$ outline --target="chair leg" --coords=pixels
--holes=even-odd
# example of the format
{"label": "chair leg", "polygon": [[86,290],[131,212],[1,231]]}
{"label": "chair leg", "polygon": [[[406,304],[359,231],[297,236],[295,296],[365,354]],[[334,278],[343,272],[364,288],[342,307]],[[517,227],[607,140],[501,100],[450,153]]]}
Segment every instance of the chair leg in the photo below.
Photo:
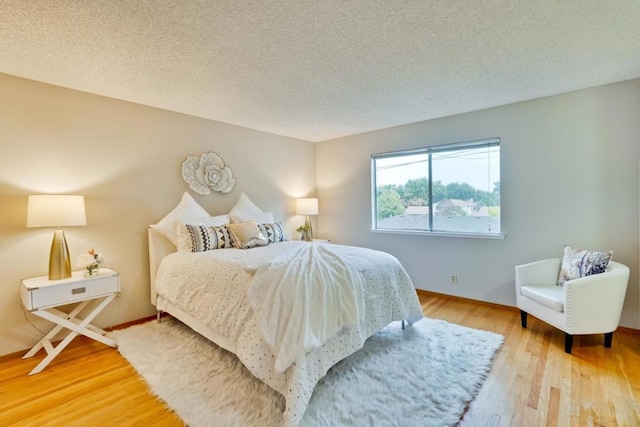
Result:
{"label": "chair leg", "polygon": [[526,328],[527,326],[527,314],[525,311],[521,310],[520,309],[521,324],[522,328]]}
{"label": "chair leg", "polygon": [[612,342],[613,332],[609,332],[604,334],[604,344],[605,348],[611,348]]}
{"label": "chair leg", "polygon": [[569,334],[565,332],[565,351],[567,354],[571,354],[573,341],[573,335]]}
{"label": "chair leg", "polygon": [[522,327],[526,329],[527,327],[527,312],[523,310],[520,310],[520,325],[522,325]]}

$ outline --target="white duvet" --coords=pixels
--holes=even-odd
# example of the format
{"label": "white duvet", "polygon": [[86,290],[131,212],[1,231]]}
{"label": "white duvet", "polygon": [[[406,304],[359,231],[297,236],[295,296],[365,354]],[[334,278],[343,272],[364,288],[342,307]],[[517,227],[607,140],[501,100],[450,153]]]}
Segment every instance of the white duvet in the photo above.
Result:
{"label": "white duvet", "polygon": [[356,326],[364,319],[365,308],[364,293],[364,280],[362,273],[348,264],[348,259],[344,259],[329,245],[308,244],[286,252],[265,263],[257,270],[248,290],[248,298],[254,310],[257,323],[264,341],[268,344],[274,355],[276,372],[282,373],[296,360],[308,352],[321,346],[330,338],[344,328]]}
{"label": "white duvet", "polygon": [[[156,285],[158,296],[157,309],[169,312],[172,305],[190,314],[219,335],[224,347],[234,352],[249,371],[284,396],[286,404],[284,419],[286,425],[299,425],[316,384],[334,364],[360,349],[367,338],[392,321],[405,319],[413,321],[422,317],[422,312],[413,286],[405,270],[395,258],[387,253],[361,248],[337,245],[327,246],[328,250],[320,249],[324,245],[290,241],[246,250],[234,249],[223,249],[197,253],[179,252],[164,257],[157,274]],[[285,321],[275,309],[279,301],[270,278],[287,275],[277,269],[286,267],[296,251],[305,254],[319,264],[318,271],[330,271],[323,268],[346,268],[343,274],[356,281],[334,288],[337,300],[323,295],[319,288],[309,283],[303,273],[304,261],[293,261],[292,274],[307,282],[301,294],[307,297],[307,307],[301,308],[294,304],[289,307],[295,317],[308,320],[305,325]],[[271,333],[271,346],[264,337],[257,322],[260,317],[273,327],[283,322],[292,333],[302,334],[302,340],[277,331]],[[253,297],[261,295],[265,298],[260,310],[254,311],[247,295],[257,270],[268,271],[268,265],[277,265],[276,269],[265,274],[263,283],[258,275]],[[361,280],[362,298],[346,296],[347,292],[341,286],[356,288],[358,276]],[[317,327],[316,320],[325,320],[329,327],[322,326],[316,337],[307,339],[303,334]],[[285,341],[295,342],[296,350],[283,347],[280,362],[272,347],[277,351]],[[330,314],[342,311],[339,306],[352,307],[336,318]],[[314,256],[321,252],[331,254],[329,260]],[[315,301],[324,301],[316,306]]]}

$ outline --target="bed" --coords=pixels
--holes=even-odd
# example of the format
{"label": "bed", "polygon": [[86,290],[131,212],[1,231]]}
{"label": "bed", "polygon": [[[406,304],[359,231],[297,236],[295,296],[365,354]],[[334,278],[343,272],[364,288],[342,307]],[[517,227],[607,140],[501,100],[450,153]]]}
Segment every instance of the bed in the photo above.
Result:
{"label": "bed", "polygon": [[[301,421],[315,386],[333,365],[362,348],[366,339],[393,321],[406,321],[413,323],[422,317],[422,311],[414,288],[405,270],[395,258],[387,253],[361,248],[332,244],[285,241],[248,249],[220,249],[194,253],[176,250],[176,246],[152,227],[148,231],[150,265],[151,301],[159,312],[167,312],[219,346],[235,354],[252,374],[283,395],[285,402],[283,417],[286,426],[297,426]],[[295,253],[314,254],[318,253],[337,254],[356,271],[363,282],[363,305],[356,323],[342,328],[337,322],[338,333],[328,335],[313,348],[298,356],[274,350],[273,343],[267,344],[263,338],[263,313],[252,306],[256,297],[254,290],[259,278],[264,279],[260,289],[264,289],[273,276],[268,276],[266,267],[279,259],[281,265],[290,266],[289,257]],[[294,332],[299,333],[300,329],[295,321]],[[294,362],[289,364],[283,353]],[[268,310],[279,304],[268,304]]]}

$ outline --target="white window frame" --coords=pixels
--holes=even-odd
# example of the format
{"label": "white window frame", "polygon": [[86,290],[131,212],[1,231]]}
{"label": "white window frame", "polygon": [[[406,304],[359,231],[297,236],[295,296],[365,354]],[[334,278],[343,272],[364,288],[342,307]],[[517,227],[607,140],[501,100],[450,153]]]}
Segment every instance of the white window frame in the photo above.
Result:
{"label": "white window frame", "polygon": [[[449,152],[474,148],[500,146],[501,141],[499,137],[495,137],[486,139],[432,146],[428,147],[373,154],[371,156],[372,194],[371,212],[372,218],[370,231],[380,233],[403,234],[413,234],[452,237],[461,237],[491,239],[504,239],[506,235],[502,233],[502,217],[500,214],[500,232],[495,233],[487,232],[434,231],[433,226],[432,159],[431,155],[435,153]],[[392,229],[378,228],[377,223],[377,199],[376,160],[393,157],[407,156],[427,153],[428,159],[429,207],[428,211],[429,221],[428,229]]]}

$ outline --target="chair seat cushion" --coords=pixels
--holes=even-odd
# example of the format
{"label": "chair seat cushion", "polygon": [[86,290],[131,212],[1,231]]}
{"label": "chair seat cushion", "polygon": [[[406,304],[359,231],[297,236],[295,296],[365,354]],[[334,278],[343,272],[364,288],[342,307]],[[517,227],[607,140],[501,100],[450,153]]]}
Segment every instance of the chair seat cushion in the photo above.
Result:
{"label": "chair seat cushion", "polygon": [[564,288],[556,285],[528,285],[521,287],[521,294],[537,302],[558,312],[564,312]]}

